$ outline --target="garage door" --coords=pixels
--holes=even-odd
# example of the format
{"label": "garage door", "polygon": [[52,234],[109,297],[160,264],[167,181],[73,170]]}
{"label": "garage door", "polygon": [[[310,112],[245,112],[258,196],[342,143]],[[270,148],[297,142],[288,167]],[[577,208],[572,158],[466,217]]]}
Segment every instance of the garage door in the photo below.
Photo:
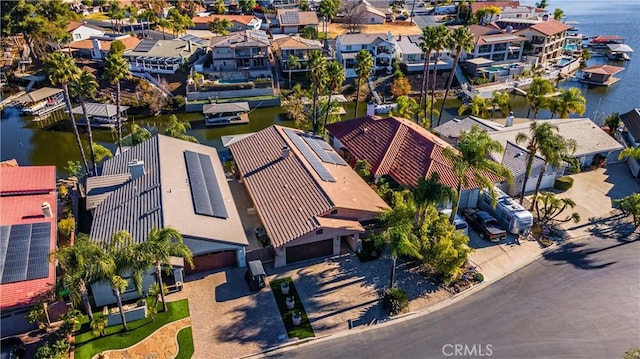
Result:
{"label": "garage door", "polygon": [[218,252],[195,256],[193,258],[194,266],[193,270],[189,265],[185,265],[185,273],[187,274],[206,271],[216,269],[234,266],[236,265],[236,250],[230,250],[228,251]]}
{"label": "garage door", "polygon": [[[555,173],[548,173],[543,176],[541,183],[540,189],[544,189],[548,188],[553,187],[555,178]],[[537,184],[538,176],[532,176],[534,177],[530,177],[528,181],[526,186],[525,193],[530,193],[534,191]]]}
{"label": "garage door", "polygon": [[329,256],[333,254],[333,239],[324,240],[302,245],[287,247],[286,252],[287,263],[291,263],[308,259],[324,256]]}

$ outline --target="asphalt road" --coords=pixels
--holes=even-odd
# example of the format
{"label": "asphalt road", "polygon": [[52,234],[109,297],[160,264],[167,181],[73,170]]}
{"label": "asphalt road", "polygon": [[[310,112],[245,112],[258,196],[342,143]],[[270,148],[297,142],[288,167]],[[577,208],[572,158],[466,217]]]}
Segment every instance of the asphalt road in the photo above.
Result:
{"label": "asphalt road", "polygon": [[592,238],[566,244],[562,249],[548,254],[543,258],[462,300],[434,313],[327,340],[323,340],[270,353],[267,357],[280,358],[450,358],[473,357],[508,358],[620,358],[626,350],[640,346],[640,239],[630,242]]}

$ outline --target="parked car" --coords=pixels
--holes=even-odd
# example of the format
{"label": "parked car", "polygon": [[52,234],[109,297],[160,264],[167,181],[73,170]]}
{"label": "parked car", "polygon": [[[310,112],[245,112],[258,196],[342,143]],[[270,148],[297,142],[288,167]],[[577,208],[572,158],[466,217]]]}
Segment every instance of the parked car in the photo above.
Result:
{"label": "parked car", "polygon": [[398,21],[404,21],[408,19],[406,15],[401,14],[397,16],[395,18],[396,21],[400,20]]}
{"label": "parked car", "polygon": [[20,359],[25,358],[26,352],[23,341],[17,337],[10,337],[1,340],[0,345],[0,359]]}
{"label": "parked car", "polygon": [[[456,230],[460,230],[461,231],[466,235],[468,236],[468,225],[464,218],[458,214],[456,214],[453,224],[454,224]],[[452,210],[450,209],[444,209],[439,212],[446,215],[446,216],[450,216]]]}
{"label": "parked car", "polygon": [[263,227],[257,227],[255,231],[256,237],[259,241],[260,240],[263,246],[266,246],[270,244],[270,240],[265,228]]}
{"label": "parked car", "polygon": [[496,242],[506,238],[506,231],[501,227],[496,219],[488,213],[484,211],[480,211],[475,209],[467,208],[462,211],[464,217],[471,226],[479,232],[481,238]]}
{"label": "parked car", "polygon": [[249,286],[250,290],[255,292],[260,290],[266,286],[266,281],[265,283],[266,275],[261,260],[252,260],[254,261],[249,261],[245,275],[245,279]]}

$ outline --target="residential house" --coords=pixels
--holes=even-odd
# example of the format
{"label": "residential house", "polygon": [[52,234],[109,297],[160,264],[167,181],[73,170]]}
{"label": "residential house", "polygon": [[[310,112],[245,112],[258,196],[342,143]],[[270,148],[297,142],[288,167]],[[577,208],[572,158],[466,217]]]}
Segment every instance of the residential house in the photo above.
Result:
{"label": "residential house", "polygon": [[307,64],[309,53],[314,50],[323,51],[323,47],[321,41],[306,39],[296,35],[275,35],[271,43],[273,47],[273,51],[276,57],[279,59],[281,67],[283,71],[289,71],[288,60],[289,56],[291,55],[295,56],[300,64],[300,67],[291,69],[292,72],[305,72],[309,70]]}
{"label": "residential house", "polygon": [[625,69],[624,67],[616,66],[605,64],[596,64],[583,69],[581,69],[582,75],[579,79],[580,82],[585,83],[592,85],[609,86],[615,83],[621,79],[613,76]]}
{"label": "residential house", "polygon": [[[511,171],[514,179],[511,185],[505,184],[504,190],[511,196],[519,196],[522,191],[523,182],[526,174],[526,169],[529,153],[525,146],[527,144],[521,145],[508,140],[505,145],[503,154],[497,154],[493,153],[490,155],[491,159],[504,165]],[[544,163],[544,158],[536,154],[533,161],[530,174],[526,183],[525,193],[534,192],[540,172]],[[551,166],[547,166],[542,178],[540,189],[552,188],[556,178],[564,175],[565,165],[558,168]]]}
{"label": "residential house", "polygon": [[487,14],[483,20],[487,23],[498,20],[507,18],[528,19],[536,19],[548,13],[545,9],[536,8],[535,6],[521,5],[519,1],[486,1],[484,2],[475,2],[471,3],[471,9],[474,14],[479,10],[489,7],[496,7],[501,10],[498,15]]}
{"label": "residential house", "polygon": [[244,31],[230,34],[225,36],[215,37],[211,39],[211,48],[212,64],[210,69],[203,69],[204,72],[225,80],[237,80],[271,76],[271,68],[269,59],[270,53],[270,43],[266,33],[260,30],[246,30]]}
{"label": "residential house", "polygon": [[[618,142],[605,132],[588,118],[571,118],[567,119],[534,120],[557,125],[558,133],[565,138],[575,140],[577,145],[576,151],[571,156],[580,162],[581,167],[590,167],[595,155],[604,156],[608,163],[618,162],[618,154],[623,147]],[[528,121],[507,126],[503,126],[494,122],[474,117],[470,117],[460,121],[450,121],[435,128],[433,132],[450,143],[456,143],[461,132],[470,130],[472,126],[477,125],[488,132],[491,137],[506,146],[507,142],[516,143],[515,139],[518,133],[529,133],[530,124]],[[495,153],[494,159],[503,157]],[[553,181],[549,180],[552,186]]]}
{"label": "residential house", "polygon": [[[401,185],[415,188],[420,178],[431,178],[434,173],[438,174],[440,182],[453,189],[457,188],[458,183],[450,162],[443,155],[444,149],[452,146],[412,121],[403,118],[393,117],[384,118],[372,116],[368,116],[326,125],[331,145],[353,166],[357,160],[367,160],[371,165],[371,173],[377,179],[383,176],[388,176]],[[478,199],[480,184],[473,181],[462,185],[463,191],[460,198],[460,208],[475,207]],[[501,182],[499,178],[494,178],[496,183]]]}
{"label": "residential house", "polygon": [[193,62],[204,54],[209,42],[192,36],[186,35],[185,37],[168,40],[144,39],[132,50],[124,52],[123,56],[129,63],[129,69],[133,72],[142,72],[162,74],[174,74],[181,66]]}
{"label": "residential house", "polygon": [[[420,35],[403,36],[399,35],[396,41],[396,59],[405,66],[408,72],[422,72],[424,69],[425,54],[420,47]],[[439,52],[437,68],[439,70],[448,70],[452,68],[453,64],[453,56],[449,49]],[[435,53],[432,53],[430,59],[429,66],[430,70],[435,68]]]}
{"label": "residential house", "polygon": [[336,40],[336,59],[343,64],[347,78],[357,77],[354,69],[356,62],[356,55],[361,50],[366,50],[370,52],[374,60],[374,66],[373,71],[385,70],[388,72],[392,72],[392,61],[395,57],[397,41],[390,31],[385,34],[363,34],[365,33],[339,35]]}
{"label": "residential house", "polygon": [[99,27],[92,25],[80,22],[70,21],[66,28],[67,32],[71,35],[73,41],[83,40],[88,39],[93,36],[102,36],[105,34],[105,30]]}
{"label": "residential house", "polygon": [[[621,115],[621,119],[623,124],[622,130],[620,134],[627,147],[640,147],[640,108],[635,108]],[[640,178],[640,160],[631,157],[626,159],[631,171],[636,178]]]}
{"label": "residential house", "polygon": [[299,33],[304,28],[308,26],[318,30],[319,19],[315,11],[301,11],[297,9],[288,9],[280,8],[276,10],[276,16],[272,24],[271,32],[274,34],[294,34]]}
{"label": "residential house", "polygon": [[137,47],[141,40],[136,37],[133,37],[129,35],[113,34],[106,34],[102,36],[93,36],[87,39],[71,42],[69,46],[74,54],[74,56],[85,57],[89,57],[95,60],[104,60],[108,55],[113,41],[118,40],[122,42],[125,46],[125,51],[130,51]]}
{"label": "residential house", "polygon": [[217,19],[225,19],[231,21],[232,27],[227,31],[232,32],[236,32],[248,30],[259,30],[262,24],[262,20],[252,15],[230,15],[226,14],[222,15],[216,14],[211,14],[204,16],[197,15],[192,18],[194,24],[194,29],[199,30],[208,30],[210,23]]}
{"label": "residential house", "polygon": [[525,29],[520,30],[514,33],[524,37],[532,44],[532,50],[528,55],[538,58],[537,62],[542,65],[556,62],[562,57],[563,47],[566,41],[567,31],[571,27],[561,22],[553,19],[549,19],[537,23]]}
{"label": "residential house", "polygon": [[55,176],[56,172],[55,166],[36,166],[12,167],[0,166],[0,241],[2,250],[0,252],[0,310],[2,314],[0,325],[2,337],[18,334],[34,329],[34,325],[27,323],[25,316],[39,295],[53,288],[55,281],[55,262],[49,259],[49,253],[55,250],[57,238],[57,220],[58,214]]}
{"label": "residential house", "polygon": [[338,255],[345,249],[357,251],[361,246],[360,236],[365,233],[365,225],[373,223],[380,212],[388,208],[386,204],[332,148],[320,138],[295,129],[274,125],[232,143],[229,148],[234,159],[237,172],[251,199],[275,250],[275,267],[278,268],[294,262],[321,256]]}
{"label": "residential house", "polygon": [[[87,194],[86,207],[94,214],[89,237],[96,241],[108,240],[116,231],[125,230],[129,232],[136,243],[144,242],[150,230],[154,228],[174,228],[182,234],[185,243],[192,253],[195,268],[185,267],[186,273],[203,271],[237,265],[245,267],[245,248],[248,242],[221,163],[215,148],[160,135],[156,136],[125,151],[121,154],[105,161],[100,176],[88,177],[86,187]],[[100,282],[91,287],[98,307],[115,301],[108,284]],[[167,278],[175,283],[183,281],[182,267],[175,267]],[[123,294],[124,301],[136,298],[140,295],[130,286]],[[152,270],[145,278],[144,291],[153,281]]]}
{"label": "residential house", "polygon": [[510,32],[504,32],[491,26],[470,25],[469,29],[474,36],[474,47],[472,51],[463,53],[462,58],[466,60],[481,58],[492,60],[491,64],[514,63],[521,60],[526,38]]}

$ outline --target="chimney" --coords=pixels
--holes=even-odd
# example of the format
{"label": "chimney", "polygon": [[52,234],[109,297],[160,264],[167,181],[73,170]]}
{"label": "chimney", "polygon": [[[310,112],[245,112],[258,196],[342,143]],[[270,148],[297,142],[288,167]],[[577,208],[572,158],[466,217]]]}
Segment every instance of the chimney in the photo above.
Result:
{"label": "chimney", "polygon": [[512,33],[513,31],[513,26],[509,25],[508,25],[505,30],[506,33]]}
{"label": "chimney", "polygon": [[131,175],[131,180],[134,180],[145,175],[146,173],[144,166],[144,162],[136,159],[135,159],[127,164]]}
{"label": "chimney", "polygon": [[45,201],[45,202],[42,203],[41,207],[44,217],[48,218],[52,218],[53,217],[50,203]]}
{"label": "chimney", "polygon": [[192,51],[192,44],[190,40],[186,42],[188,43],[187,44],[189,53],[193,52]]}
{"label": "chimney", "polygon": [[367,116],[374,116],[375,114],[375,104],[373,102],[369,102],[367,105],[367,113],[366,111]]}
{"label": "chimney", "polygon": [[547,21],[549,20],[549,16],[550,15],[547,14],[543,15],[542,19],[543,21]]}
{"label": "chimney", "polygon": [[510,113],[509,111],[509,116],[506,118],[505,127],[509,127],[513,125],[514,120],[514,116],[512,110]]}
{"label": "chimney", "polygon": [[282,147],[281,158],[281,159],[285,159],[289,156],[290,152],[290,148],[286,145]]}
{"label": "chimney", "polygon": [[93,57],[99,59],[103,58],[102,57],[101,52],[99,39],[95,38],[93,38],[92,41],[92,45]]}
{"label": "chimney", "polygon": [[401,41],[402,37],[401,33],[400,35],[399,33],[397,41]]}

